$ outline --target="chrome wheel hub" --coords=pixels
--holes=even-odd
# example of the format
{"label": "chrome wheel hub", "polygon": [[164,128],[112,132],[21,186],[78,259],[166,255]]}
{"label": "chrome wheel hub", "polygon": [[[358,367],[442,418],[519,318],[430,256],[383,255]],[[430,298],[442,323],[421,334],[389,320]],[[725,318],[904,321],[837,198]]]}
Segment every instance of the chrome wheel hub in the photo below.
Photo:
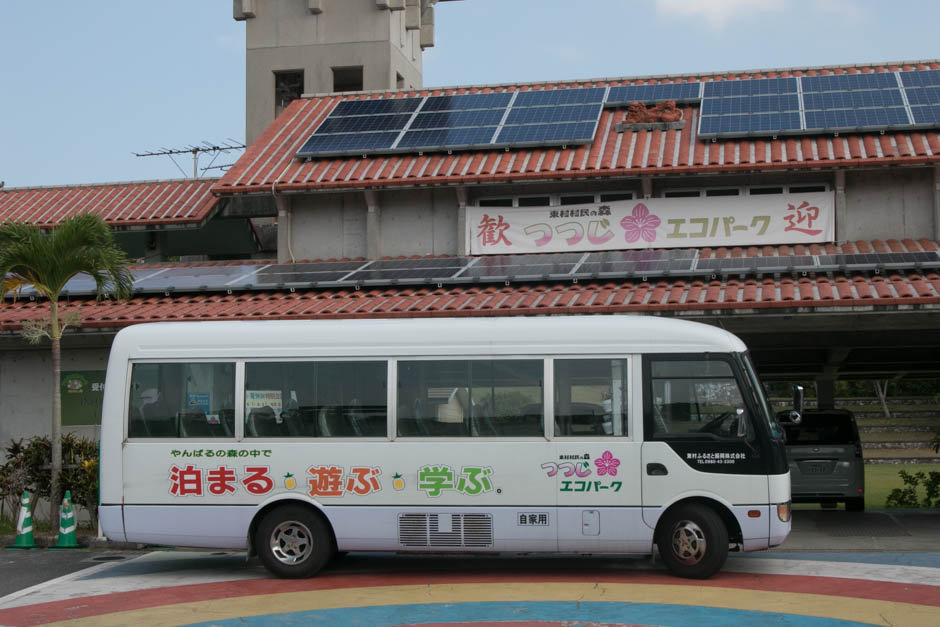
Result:
{"label": "chrome wheel hub", "polygon": [[693,565],[698,563],[705,557],[707,545],[704,532],[694,521],[682,520],[676,524],[672,532],[671,545],[675,557],[685,564]]}
{"label": "chrome wheel hub", "polygon": [[296,564],[302,562],[310,556],[313,550],[312,534],[306,526],[296,521],[287,521],[279,525],[272,531],[270,539],[270,550],[279,562],[286,564]]}

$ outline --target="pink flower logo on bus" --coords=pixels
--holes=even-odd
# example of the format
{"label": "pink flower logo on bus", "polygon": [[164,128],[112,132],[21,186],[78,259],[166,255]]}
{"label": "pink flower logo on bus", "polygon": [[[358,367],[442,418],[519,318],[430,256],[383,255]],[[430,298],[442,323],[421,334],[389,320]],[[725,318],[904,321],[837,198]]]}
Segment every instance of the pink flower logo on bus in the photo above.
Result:
{"label": "pink flower logo on bus", "polygon": [[618,472],[617,469],[620,464],[620,460],[613,457],[612,453],[608,450],[603,453],[601,457],[594,460],[594,462],[597,467],[597,474],[600,476],[607,475],[612,476],[616,476]]}
{"label": "pink flower logo on bus", "polygon": [[651,213],[643,203],[639,203],[633,208],[632,215],[623,217],[620,223],[625,231],[625,238],[628,243],[636,242],[641,238],[647,242],[654,242],[656,239],[656,228],[660,226],[661,222],[659,217]]}

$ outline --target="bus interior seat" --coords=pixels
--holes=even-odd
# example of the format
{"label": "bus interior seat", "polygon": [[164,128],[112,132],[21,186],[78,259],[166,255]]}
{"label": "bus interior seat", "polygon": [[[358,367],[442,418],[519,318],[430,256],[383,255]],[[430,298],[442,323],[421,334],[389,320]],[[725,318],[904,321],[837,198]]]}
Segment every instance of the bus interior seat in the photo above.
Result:
{"label": "bus interior seat", "polygon": [[[181,437],[206,437],[219,438],[232,437],[233,433],[230,428],[228,419],[220,413],[218,417],[218,422],[210,422],[208,417],[201,408],[191,408],[178,413]],[[230,419],[234,422],[234,411]]]}
{"label": "bus interior seat", "polygon": [[266,405],[260,408],[256,408],[251,410],[246,421],[247,430],[249,435],[255,437],[289,437],[289,433],[287,427],[283,422],[279,422],[276,414],[272,407]]}
{"label": "bus interior seat", "polygon": [[177,417],[177,412],[170,409],[168,405],[162,400],[158,400],[157,402],[144,405],[141,410],[149,437],[178,437],[179,433]]}
{"label": "bus interior seat", "polygon": [[386,436],[387,428],[387,413],[384,406],[363,406],[357,407],[354,412],[350,414],[350,418],[354,423],[359,435],[369,437],[382,437]]}
{"label": "bus interior seat", "polygon": [[342,407],[336,406],[323,406],[320,411],[318,423],[319,431],[321,437],[355,437],[359,435],[356,431],[354,423],[350,420],[349,416],[345,415]]}
{"label": "bus interior seat", "polygon": [[318,407],[303,406],[295,409],[287,409],[282,412],[282,419],[289,433],[293,437],[314,437],[317,435],[316,422],[316,417],[318,414]]}

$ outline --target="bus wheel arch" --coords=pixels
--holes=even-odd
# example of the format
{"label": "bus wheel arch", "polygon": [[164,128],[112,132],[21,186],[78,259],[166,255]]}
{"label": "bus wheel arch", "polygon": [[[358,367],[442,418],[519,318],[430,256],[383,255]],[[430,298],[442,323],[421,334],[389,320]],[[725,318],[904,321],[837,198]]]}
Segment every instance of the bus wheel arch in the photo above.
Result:
{"label": "bus wheel arch", "polygon": [[706,579],[722,568],[727,556],[730,542],[740,542],[742,534],[739,524],[730,510],[715,500],[702,497],[693,497],[678,501],[670,505],[658,519],[654,535],[654,540],[663,561],[669,571],[676,575],[689,578]]}
{"label": "bus wheel arch", "polygon": [[272,501],[257,512],[251,522],[248,533],[249,555],[257,555],[268,570],[280,577],[289,578],[304,578],[314,575],[333,558],[337,549],[335,534],[328,518],[320,509],[305,500],[293,499]]}

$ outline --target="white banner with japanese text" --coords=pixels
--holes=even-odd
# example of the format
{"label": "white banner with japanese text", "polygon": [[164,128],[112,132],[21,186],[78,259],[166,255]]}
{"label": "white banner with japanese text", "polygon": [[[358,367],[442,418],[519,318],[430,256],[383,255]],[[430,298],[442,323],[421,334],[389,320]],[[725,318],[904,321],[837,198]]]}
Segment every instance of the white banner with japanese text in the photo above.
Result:
{"label": "white banner with japanese text", "polygon": [[466,208],[468,249],[472,255],[686,247],[800,244],[835,241],[834,196],[833,192],[730,197],[692,198],[654,198],[583,205],[540,207],[470,207]]}

